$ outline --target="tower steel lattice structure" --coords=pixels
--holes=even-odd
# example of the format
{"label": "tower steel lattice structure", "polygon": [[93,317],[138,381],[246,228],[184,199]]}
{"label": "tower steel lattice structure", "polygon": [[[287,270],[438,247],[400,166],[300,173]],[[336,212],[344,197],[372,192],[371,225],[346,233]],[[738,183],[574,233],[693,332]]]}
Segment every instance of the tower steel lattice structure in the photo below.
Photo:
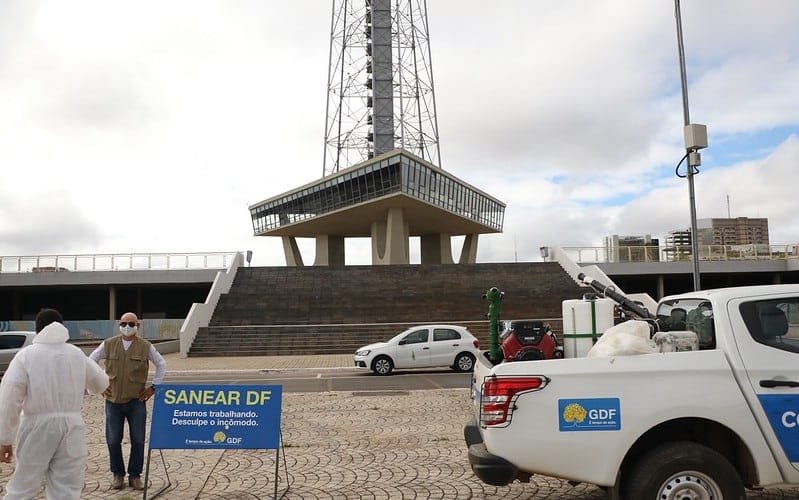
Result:
{"label": "tower steel lattice structure", "polygon": [[323,168],[323,176],[331,175],[352,165],[397,148],[402,148],[431,163],[441,166],[426,0],[333,0],[331,28]]}

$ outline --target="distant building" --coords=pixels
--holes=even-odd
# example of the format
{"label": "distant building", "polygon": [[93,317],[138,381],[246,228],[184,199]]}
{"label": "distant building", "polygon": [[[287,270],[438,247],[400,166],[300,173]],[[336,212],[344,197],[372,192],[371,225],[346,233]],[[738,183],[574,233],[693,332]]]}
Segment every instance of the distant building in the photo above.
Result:
{"label": "distant building", "polygon": [[691,246],[691,231],[689,228],[684,230],[674,230],[667,233],[666,240],[666,247],[683,246]]}
{"label": "distant building", "polygon": [[[700,254],[705,258],[720,258],[724,256],[728,258],[751,253],[763,253],[768,254],[769,249],[768,218],[757,218],[739,217],[737,218],[706,218],[697,220],[698,243],[700,248]],[[691,229],[670,231],[665,238],[664,254],[667,260],[684,260],[689,259],[692,253],[691,244]]]}
{"label": "distant building", "polygon": [[769,245],[768,218],[763,218],[736,217],[738,218],[714,218],[698,219],[697,228],[701,245]]}
{"label": "distant building", "polygon": [[604,238],[604,244],[609,262],[652,262],[660,260],[659,247],[659,239],[653,239],[650,235],[638,236],[626,236],[612,235]]}
{"label": "distant building", "polygon": [[684,260],[690,258],[691,254],[691,229],[686,229],[684,230],[674,230],[667,233],[663,250],[665,258],[669,261],[680,260]]}

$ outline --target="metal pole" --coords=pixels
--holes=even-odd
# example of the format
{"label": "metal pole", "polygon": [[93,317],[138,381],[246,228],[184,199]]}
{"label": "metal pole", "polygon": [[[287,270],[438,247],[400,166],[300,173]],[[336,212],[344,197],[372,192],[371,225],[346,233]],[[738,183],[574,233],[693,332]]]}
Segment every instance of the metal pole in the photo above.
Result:
{"label": "metal pole", "polygon": [[[687,172],[686,176],[688,181],[691,224],[691,239],[694,291],[700,290],[699,253],[697,223],[694,182],[695,167],[688,162]],[[688,100],[687,81],[681,19],[679,0],[675,0],[675,14],[677,29],[677,35],[681,80],[684,121],[684,125],[689,125],[690,121]],[[686,150],[687,155],[692,151]]]}

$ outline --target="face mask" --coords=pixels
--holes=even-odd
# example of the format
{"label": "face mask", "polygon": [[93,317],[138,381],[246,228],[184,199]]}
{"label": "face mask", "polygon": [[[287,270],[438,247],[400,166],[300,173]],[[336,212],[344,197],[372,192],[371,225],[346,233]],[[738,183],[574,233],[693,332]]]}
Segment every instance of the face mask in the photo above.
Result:
{"label": "face mask", "polygon": [[137,326],[129,326],[125,325],[127,326],[120,326],[119,328],[121,333],[125,336],[131,336],[136,334],[137,332]]}

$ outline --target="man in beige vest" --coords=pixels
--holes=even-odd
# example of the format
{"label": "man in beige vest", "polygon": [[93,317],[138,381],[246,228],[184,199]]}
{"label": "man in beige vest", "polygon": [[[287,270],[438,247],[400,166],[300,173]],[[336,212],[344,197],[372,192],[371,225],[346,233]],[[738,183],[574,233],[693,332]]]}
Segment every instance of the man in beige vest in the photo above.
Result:
{"label": "man in beige vest", "polygon": [[[131,448],[127,468],[127,473],[130,486],[138,491],[143,489],[141,477],[144,459],[146,420],[146,402],[155,392],[155,388],[163,379],[166,368],[165,360],[151,343],[137,335],[140,324],[136,315],[130,311],[122,315],[119,323],[120,335],[105,340],[90,356],[96,363],[105,358],[105,370],[110,380],[109,388],[105,391],[106,438],[109,454],[113,489],[123,489],[126,469],[121,446],[125,420],[129,426]],[[146,386],[150,360],[155,364],[156,370],[151,386]]]}

